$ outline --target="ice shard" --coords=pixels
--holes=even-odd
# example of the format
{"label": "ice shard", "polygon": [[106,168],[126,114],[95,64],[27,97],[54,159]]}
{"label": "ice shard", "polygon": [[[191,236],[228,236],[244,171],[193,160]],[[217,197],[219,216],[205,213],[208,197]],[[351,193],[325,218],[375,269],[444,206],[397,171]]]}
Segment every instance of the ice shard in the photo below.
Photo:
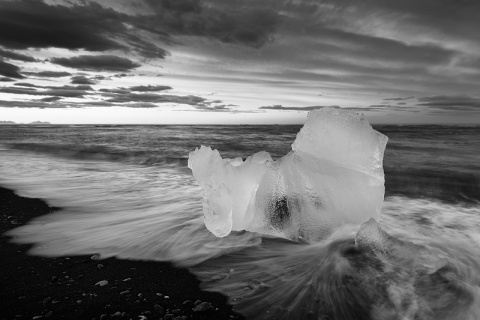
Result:
{"label": "ice shard", "polygon": [[298,134],[292,146],[292,151],[275,162],[267,152],[258,152],[244,161],[240,158],[223,160],[218,151],[204,146],[190,153],[188,165],[203,191],[204,199],[203,204],[205,223],[208,230],[220,237],[228,235],[232,230],[247,230],[311,243],[325,238],[338,228],[347,224],[361,224],[371,218],[378,218],[383,203],[384,191],[383,155],[388,138],[373,129],[365,118],[353,111],[336,108],[322,108],[310,112],[305,124]]}

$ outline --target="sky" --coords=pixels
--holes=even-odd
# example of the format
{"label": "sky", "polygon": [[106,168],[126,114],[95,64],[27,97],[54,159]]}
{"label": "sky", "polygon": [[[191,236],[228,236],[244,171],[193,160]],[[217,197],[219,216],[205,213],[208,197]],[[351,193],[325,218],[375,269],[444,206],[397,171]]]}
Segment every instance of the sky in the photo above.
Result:
{"label": "sky", "polygon": [[309,110],[327,106],[352,109],[364,114],[371,123],[400,124],[480,124],[480,0],[304,0],[0,0],[0,121],[70,123],[191,124],[299,124],[304,122]]}

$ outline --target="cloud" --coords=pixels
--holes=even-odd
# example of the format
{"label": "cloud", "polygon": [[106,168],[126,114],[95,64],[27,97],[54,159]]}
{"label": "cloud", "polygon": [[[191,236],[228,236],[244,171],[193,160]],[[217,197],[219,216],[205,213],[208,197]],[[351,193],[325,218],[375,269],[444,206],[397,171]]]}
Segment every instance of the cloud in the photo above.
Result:
{"label": "cloud", "polygon": [[150,16],[142,16],[137,19],[137,27],[160,33],[166,33],[170,35],[189,35],[213,38],[226,43],[233,43],[258,48],[271,41],[280,21],[280,9],[276,6],[267,5],[263,6],[254,5],[240,1],[210,1],[206,2],[198,0],[144,0],[144,2],[154,14]]}
{"label": "cloud", "polygon": [[118,94],[106,93],[105,96],[110,98],[105,101],[110,102],[118,103],[137,102],[162,103],[173,103],[191,105],[197,105],[206,101],[204,98],[192,95],[185,96],[167,95],[163,95],[148,93],[143,93],[139,94],[133,93]]}
{"label": "cloud", "polygon": [[17,86],[30,87],[34,88],[32,87],[40,87],[42,86],[38,86],[30,83],[22,82],[18,82],[13,85]]}
{"label": "cloud", "polygon": [[141,86],[133,86],[128,88],[129,90],[134,91],[143,92],[147,92],[162,91],[172,89],[170,86],[154,85],[149,85],[145,86],[143,85]]}
{"label": "cloud", "polygon": [[258,109],[278,110],[300,111],[309,111],[326,107],[330,107],[339,108],[339,106],[317,106],[297,107],[287,107],[280,105],[274,105],[270,106],[263,106]]}
{"label": "cloud", "polygon": [[15,81],[15,79],[13,79],[5,77],[0,77],[0,82],[6,82]]}
{"label": "cloud", "polygon": [[55,78],[62,77],[71,76],[71,73],[63,71],[40,71],[42,72],[29,73],[27,74],[34,75],[40,77],[50,77]]}
{"label": "cloud", "polygon": [[35,58],[22,54],[11,51],[4,50],[0,48],[0,57],[3,57],[9,59],[22,61],[27,62],[33,62],[37,61]]}
{"label": "cloud", "polygon": [[40,99],[41,101],[46,102],[54,102],[62,99],[62,97],[56,96],[51,96],[53,97],[48,97]]}
{"label": "cloud", "polygon": [[129,59],[112,55],[83,55],[70,58],[53,58],[50,60],[52,63],[61,65],[67,67],[85,70],[102,71],[127,71],[142,66],[139,64],[134,62]]}
{"label": "cloud", "polygon": [[[76,86],[48,87],[44,87],[37,86],[33,87],[0,87],[0,93],[21,94],[31,95],[38,96],[50,96],[67,97],[71,97],[80,98],[87,94],[92,88],[89,86]],[[37,88],[47,89],[45,90],[37,90]]]}
{"label": "cloud", "polygon": [[439,95],[435,96],[431,96],[419,98],[417,106],[421,106],[430,108],[446,110],[476,110],[480,111],[480,98],[464,95],[449,95],[451,96],[443,95]]}
{"label": "cloud", "polygon": [[0,75],[7,77],[14,78],[24,78],[24,76],[19,73],[20,69],[19,67],[9,63],[0,60]]}
{"label": "cloud", "polygon": [[85,2],[81,4],[49,5],[42,1],[32,0],[19,0],[15,1],[0,1],[0,42],[4,47],[14,49],[45,48],[53,47],[74,50],[83,49],[89,51],[132,50],[149,57],[164,58],[166,54],[165,50],[160,48],[139,36],[139,30],[132,25],[133,21],[131,16],[106,8],[96,2]]}
{"label": "cloud", "polygon": [[84,76],[75,76],[71,78],[71,83],[74,84],[81,84],[92,85],[97,83],[97,81],[90,79]]}
{"label": "cloud", "polygon": [[388,98],[382,99],[385,101],[400,101],[412,99],[416,98],[412,96],[411,96],[410,97],[406,97],[392,98]]}

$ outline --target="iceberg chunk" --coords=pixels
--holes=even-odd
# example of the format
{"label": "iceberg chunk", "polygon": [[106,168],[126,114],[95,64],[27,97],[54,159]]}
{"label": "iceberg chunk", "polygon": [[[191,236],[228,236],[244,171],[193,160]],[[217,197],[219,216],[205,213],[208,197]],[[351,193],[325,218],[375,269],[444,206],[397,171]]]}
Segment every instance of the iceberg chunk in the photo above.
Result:
{"label": "iceberg chunk", "polygon": [[310,112],[306,122],[292,146],[292,151],[282,158],[274,162],[268,152],[258,152],[244,161],[240,158],[234,159],[222,159],[218,151],[202,146],[189,154],[188,165],[203,191],[204,198],[203,207],[206,227],[216,236],[223,237],[236,230],[245,230],[308,242],[316,242],[328,236],[336,229],[346,224],[361,224],[371,218],[379,218],[384,195],[383,153],[388,138],[372,128],[366,119],[353,111],[334,108],[323,108]]}

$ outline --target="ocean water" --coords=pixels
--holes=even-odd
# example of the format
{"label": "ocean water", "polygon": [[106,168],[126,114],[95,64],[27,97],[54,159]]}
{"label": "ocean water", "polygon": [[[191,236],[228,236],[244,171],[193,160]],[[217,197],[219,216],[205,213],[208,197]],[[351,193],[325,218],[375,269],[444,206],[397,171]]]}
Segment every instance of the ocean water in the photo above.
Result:
{"label": "ocean water", "polygon": [[374,128],[389,137],[384,160],[386,191],[380,226],[401,243],[414,243],[415,253],[405,249],[393,257],[361,252],[355,245],[355,236],[360,226],[345,227],[326,240],[312,246],[248,232],[235,232],[224,238],[217,238],[207,231],[203,222],[201,191],[187,166],[188,153],[203,144],[218,149],[223,157],[246,157],[258,151],[269,151],[274,159],[287,154],[301,126],[132,126],[98,125],[40,126],[0,125],[0,185],[17,190],[20,195],[41,198],[63,210],[39,218],[8,233],[16,243],[34,243],[32,254],[50,256],[99,253],[103,257],[118,256],[122,258],[171,261],[188,268],[199,276],[205,288],[226,294],[239,312],[254,319],[480,319],[480,126],[378,126]]}

